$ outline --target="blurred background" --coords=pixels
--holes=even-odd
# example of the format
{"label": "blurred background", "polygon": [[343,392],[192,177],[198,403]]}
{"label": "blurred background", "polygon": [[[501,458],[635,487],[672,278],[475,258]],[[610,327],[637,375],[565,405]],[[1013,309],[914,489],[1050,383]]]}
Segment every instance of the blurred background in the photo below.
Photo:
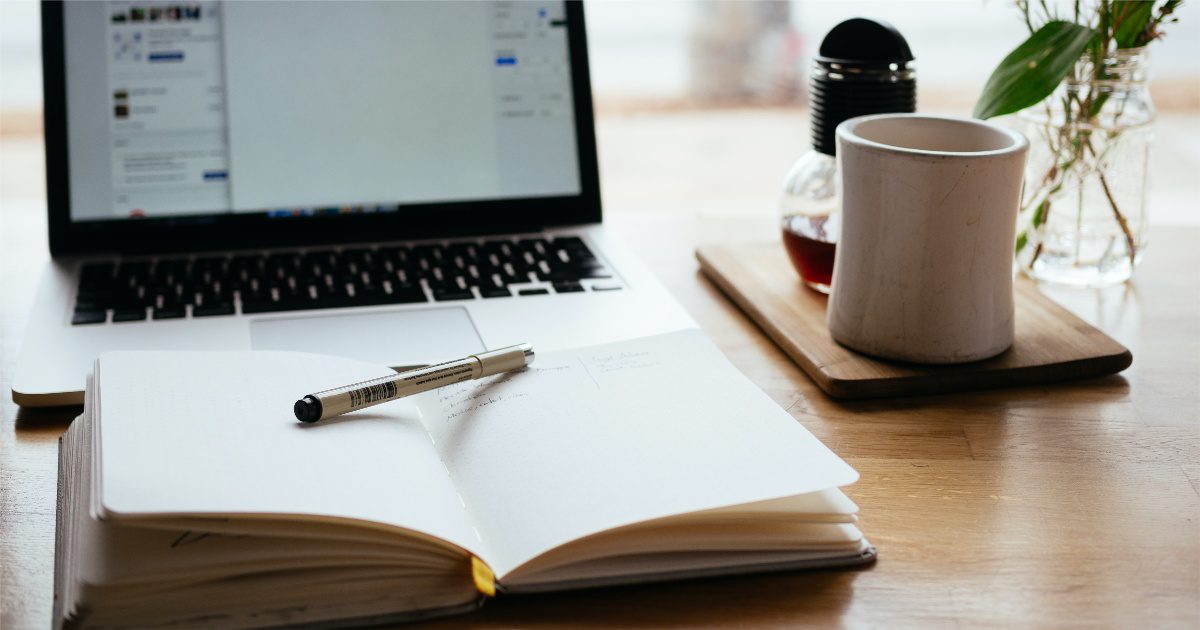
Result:
{"label": "blurred background", "polygon": [[[905,36],[916,58],[921,107],[968,112],[994,66],[1029,34],[1017,7],[1009,0],[904,1],[761,0],[757,1],[684,0],[640,2],[599,1],[586,3],[594,84],[598,104],[608,108],[701,107],[749,105],[804,105],[807,72],[826,32],[849,17],[869,17],[889,22]],[[1151,45],[1157,102],[1165,109],[1195,109],[1200,106],[1200,20],[1194,20],[1185,2],[1180,23],[1168,25],[1168,37]]]}
{"label": "blurred background", "polygon": [[[780,181],[792,162],[808,148],[807,74],[822,37],[832,26],[851,16],[888,20],[906,37],[916,58],[919,111],[967,116],[994,65],[1028,35],[1019,11],[1011,1],[999,0],[916,1],[712,0],[587,1],[586,10],[604,199],[607,212],[681,212],[705,215],[739,215],[764,220],[775,216]],[[1151,44],[1153,98],[1160,112],[1153,158],[1151,223],[1200,223],[1200,211],[1193,210],[1199,190],[1194,177],[1200,170],[1200,13],[1186,2],[1163,40]],[[8,203],[26,199],[35,204],[44,194],[41,142],[41,82],[39,6],[33,0],[0,0],[0,197]]]}

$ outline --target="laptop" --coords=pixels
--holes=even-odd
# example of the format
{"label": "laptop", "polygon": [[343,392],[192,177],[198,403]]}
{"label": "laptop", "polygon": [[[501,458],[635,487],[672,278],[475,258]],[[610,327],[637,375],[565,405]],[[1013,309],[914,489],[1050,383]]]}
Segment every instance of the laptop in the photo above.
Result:
{"label": "laptop", "polygon": [[401,369],[453,359],[488,348],[530,342],[538,351],[600,343],[694,327],[694,322],[645,267],[603,227],[583,13],[579,2],[73,2],[43,4],[45,119],[50,251],[12,383],[13,400],[22,407],[80,404],[86,376],[98,354],[111,350],[293,350],[353,357]]}

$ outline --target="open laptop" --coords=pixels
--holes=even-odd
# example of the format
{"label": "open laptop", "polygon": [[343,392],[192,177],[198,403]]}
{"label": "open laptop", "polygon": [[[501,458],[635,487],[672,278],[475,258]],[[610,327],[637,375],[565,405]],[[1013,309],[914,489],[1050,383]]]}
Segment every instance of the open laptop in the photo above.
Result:
{"label": "open laptop", "polygon": [[51,261],[41,282],[12,385],[14,402],[26,406],[78,404],[92,362],[100,352],[118,349],[287,349],[349,356],[399,368],[447,360],[487,348],[530,341],[539,351],[604,342],[695,326],[690,317],[639,262],[601,226],[601,209],[582,7],[577,2],[70,2],[43,5],[45,123]]}

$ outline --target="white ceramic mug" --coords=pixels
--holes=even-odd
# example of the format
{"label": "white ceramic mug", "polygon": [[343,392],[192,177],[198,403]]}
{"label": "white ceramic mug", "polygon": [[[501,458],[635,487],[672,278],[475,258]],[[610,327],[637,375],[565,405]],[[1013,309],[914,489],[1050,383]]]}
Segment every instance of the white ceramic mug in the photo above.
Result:
{"label": "white ceramic mug", "polygon": [[836,250],[827,321],[830,333],[839,343],[869,355],[920,363],[962,363],[993,357],[1010,347],[1014,339],[1013,266],[1014,233],[1028,143],[1022,134],[979,120],[909,114],[885,114],[853,118],[838,125],[836,135],[843,194],[842,232]]}

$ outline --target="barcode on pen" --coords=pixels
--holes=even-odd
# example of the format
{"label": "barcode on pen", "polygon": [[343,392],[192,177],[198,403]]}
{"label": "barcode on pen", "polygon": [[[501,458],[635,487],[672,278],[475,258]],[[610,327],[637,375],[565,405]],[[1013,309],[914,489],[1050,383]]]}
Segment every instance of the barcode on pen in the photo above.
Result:
{"label": "barcode on pen", "polygon": [[349,392],[351,406],[356,407],[396,397],[397,387],[393,381],[381,384],[364,387]]}

